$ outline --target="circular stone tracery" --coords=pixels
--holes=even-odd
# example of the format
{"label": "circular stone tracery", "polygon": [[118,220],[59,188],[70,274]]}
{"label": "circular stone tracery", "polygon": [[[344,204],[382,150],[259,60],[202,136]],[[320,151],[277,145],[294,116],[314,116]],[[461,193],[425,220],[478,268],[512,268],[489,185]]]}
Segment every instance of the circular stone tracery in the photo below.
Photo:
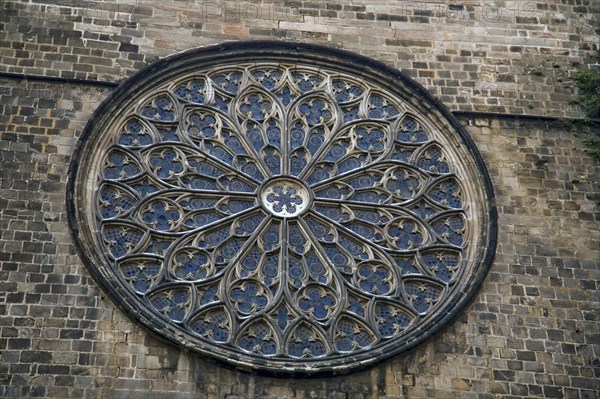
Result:
{"label": "circular stone tracery", "polygon": [[315,46],[274,42],[231,43],[192,51],[164,59],[128,81],[104,102],[86,128],[73,159],[69,181],[68,202],[71,227],[90,272],[117,303],[144,326],[176,344],[239,367],[279,373],[337,373],[363,367],[412,348],[435,333],[466,305],[481,282],[495,249],[495,215],[491,185],[476,149],[452,115],[409,78],[372,60],[341,51]]}

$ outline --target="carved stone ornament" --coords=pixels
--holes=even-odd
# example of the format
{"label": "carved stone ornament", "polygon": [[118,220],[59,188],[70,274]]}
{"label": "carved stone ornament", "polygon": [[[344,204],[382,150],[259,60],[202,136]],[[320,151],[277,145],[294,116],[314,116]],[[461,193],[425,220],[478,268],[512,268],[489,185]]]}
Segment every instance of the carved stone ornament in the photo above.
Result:
{"label": "carved stone ornament", "polygon": [[496,216],[491,184],[483,163],[471,139],[446,108],[407,76],[374,60],[332,48],[306,44],[278,42],[233,42],[184,52],[159,60],[123,83],[104,101],[87,125],[72,159],[67,196],[71,229],[90,273],[117,305],[147,329],[170,342],[241,369],[278,374],[335,374],[363,368],[417,346],[449,323],[475,294],[494,255],[496,239]]}

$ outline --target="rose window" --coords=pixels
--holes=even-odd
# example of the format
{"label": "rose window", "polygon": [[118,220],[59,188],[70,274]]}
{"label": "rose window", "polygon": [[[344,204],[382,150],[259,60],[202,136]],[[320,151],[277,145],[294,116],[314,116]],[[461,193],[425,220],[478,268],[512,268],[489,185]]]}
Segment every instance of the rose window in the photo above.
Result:
{"label": "rose window", "polygon": [[473,144],[451,115],[416,83],[377,62],[345,52],[315,46],[269,42],[250,42],[221,45],[180,54],[154,64],[119,87],[103,104],[88,125],[73,159],[68,193],[71,226],[89,270],[103,288],[128,314],[153,332],[178,345],[244,369],[285,373],[343,372],[365,366],[410,349],[436,332],[470,301],[483,277],[495,247],[495,224],[492,191],[483,164]]}

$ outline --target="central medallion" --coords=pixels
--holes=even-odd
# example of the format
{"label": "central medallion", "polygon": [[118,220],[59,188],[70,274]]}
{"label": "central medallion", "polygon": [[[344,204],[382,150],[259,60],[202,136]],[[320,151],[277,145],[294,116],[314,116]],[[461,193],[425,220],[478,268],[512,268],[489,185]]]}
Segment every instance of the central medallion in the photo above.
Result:
{"label": "central medallion", "polygon": [[302,181],[288,177],[279,177],[266,182],[261,189],[260,199],[263,207],[274,216],[287,218],[296,217],[304,213],[309,207],[311,199],[310,190]]}

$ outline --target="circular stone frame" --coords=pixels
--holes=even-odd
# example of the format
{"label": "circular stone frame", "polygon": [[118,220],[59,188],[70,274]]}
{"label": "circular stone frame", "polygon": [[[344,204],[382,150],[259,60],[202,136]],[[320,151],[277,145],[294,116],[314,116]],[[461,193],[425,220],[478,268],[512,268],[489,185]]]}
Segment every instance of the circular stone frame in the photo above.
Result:
{"label": "circular stone frame", "polygon": [[[442,103],[434,98],[420,85],[402,73],[368,57],[324,46],[279,41],[228,42],[171,55],[149,66],[125,81],[99,107],[88,123],[72,156],[67,187],[68,221],[78,250],[89,272],[104,291],[126,314],[163,340],[242,370],[257,371],[273,375],[335,375],[367,367],[413,348],[444,328],[472,300],[489,268],[496,249],[497,215],[491,182],[480,154],[464,129]],[[118,179],[133,180],[135,172],[119,166],[134,161],[153,173],[152,181],[174,182],[183,171],[177,165],[178,155],[185,157],[185,168],[201,164],[226,168],[207,148],[199,155],[189,148],[170,150],[164,141],[153,144],[152,151],[139,150],[143,146],[138,139],[126,143],[137,151],[130,161],[127,148],[118,143],[119,129],[135,115],[140,126],[131,129],[152,129],[152,137],[158,137],[161,118],[166,118],[182,128],[184,109],[197,100],[174,99],[178,120],[168,119],[171,107],[161,106],[154,92],[183,77],[205,78],[206,71],[281,65],[290,76],[297,100],[285,100],[284,94],[264,94],[286,112],[304,95],[304,107],[315,105],[309,101],[311,88],[303,92],[301,79],[293,83],[293,68],[330,76],[328,81],[310,86],[321,90],[321,102],[330,102],[336,112],[321,105],[317,117],[298,110],[297,117],[305,117],[306,132],[338,117],[338,130],[322,146],[327,147],[330,141],[352,143],[356,150],[351,161],[362,160],[362,166],[349,167],[323,149],[314,153],[314,165],[331,165],[332,161],[339,179],[328,187],[349,187],[355,194],[345,194],[354,221],[362,225],[355,229],[347,220],[317,208],[336,203],[336,194],[322,194],[322,184],[316,174],[300,178],[289,171],[271,174],[253,193],[267,198],[263,188],[272,181],[292,182],[301,188],[312,208],[288,213],[284,207],[274,211],[275,199],[264,200],[251,211],[262,217],[270,211],[281,228],[277,245],[288,248],[290,236],[281,231],[293,230],[320,251],[315,258],[325,266],[314,272],[308,262],[296,293],[290,277],[292,251],[280,256],[276,278],[264,271],[245,270],[236,281],[233,271],[261,233],[247,232],[246,253],[236,252],[219,273],[216,258],[223,254],[207,247],[207,235],[187,241],[173,233],[175,244],[166,253],[148,251],[125,232],[130,227],[135,231],[148,222],[149,229],[162,229],[166,238],[175,224],[183,225],[184,213],[170,215],[171,205],[181,210],[181,198],[190,193],[212,199],[210,192],[182,186],[180,192],[165,182],[164,198],[152,202],[134,190],[117,192]],[[313,231],[325,220],[345,242],[362,244],[363,255],[344,252],[348,265],[335,264],[327,258],[331,243]],[[362,121],[344,123],[341,104],[354,97],[335,97],[345,89],[332,90],[337,75],[358,86],[357,97],[363,96],[356,115],[363,115],[365,131],[359,132]],[[248,104],[262,101],[260,95],[231,94],[229,107],[249,105],[225,126],[237,123],[237,135],[243,123],[259,123],[265,112]],[[373,177],[398,171],[401,173],[372,184],[388,191],[388,202],[362,202],[357,192],[370,190],[351,180],[355,173]],[[121,275],[121,265],[131,255],[158,274],[144,286],[132,286],[134,279]],[[211,272],[219,291],[207,307],[213,311],[181,310],[186,306],[204,309],[199,287]],[[203,267],[188,271],[187,276],[171,268],[180,251]],[[104,215],[102,187],[115,183],[112,192],[121,201]],[[286,308],[295,319],[277,330],[277,319],[265,306]],[[110,224],[132,204],[123,201],[123,192],[134,202],[137,194],[139,208],[117,227]],[[195,143],[207,143],[207,125],[185,132]],[[421,203],[434,209],[434,216],[418,212],[414,193],[421,193]],[[407,187],[395,185],[396,191],[386,188],[387,181],[413,184],[401,199],[401,191]],[[418,147],[418,134],[424,134],[439,146]],[[247,90],[269,92],[269,87],[258,87],[266,81],[248,83]],[[365,137],[380,130],[393,134],[388,139]],[[456,253],[453,268],[444,264],[440,257]],[[295,300],[299,303],[264,305],[257,298],[269,301]],[[362,236],[371,231],[383,231],[370,242]],[[250,309],[244,302],[246,291],[255,295]],[[279,144],[289,161],[292,144]],[[370,159],[381,144],[386,157]],[[293,142],[284,125],[291,116],[281,122],[281,134]],[[222,332],[215,326],[218,320],[232,329]],[[196,92],[211,98],[216,107],[215,92]],[[262,341],[251,342],[257,350],[251,350],[250,337],[262,336]],[[408,149],[414,154],[402,159],[400,149]],[[176,304],[161,314],[165,300]],[[266,288],[265,278],[281,279]],[[384,216],[373,223],[373,209]],[[196,104],[196,112],[204,112],[209,107]],[[249,222],[248,230],[266,229]],[[414,259],[414,264],[401,264],[400,259]],[[225,94],[230,80],[218,88]],[[308,259],[310,254],[300,251],[299,259]],[[242,173],[244,182],[251,182],[249,175]],[[180,290],[193,290],[190,298]],[[277,292],[288,290],[288,299]],[[157,165],[167,159],[171,166]],[[175,191],[181,196],[165,198]],[[367,252],[372,257],[359,259]],[[451,232],[450,225],[460,224]]]}

